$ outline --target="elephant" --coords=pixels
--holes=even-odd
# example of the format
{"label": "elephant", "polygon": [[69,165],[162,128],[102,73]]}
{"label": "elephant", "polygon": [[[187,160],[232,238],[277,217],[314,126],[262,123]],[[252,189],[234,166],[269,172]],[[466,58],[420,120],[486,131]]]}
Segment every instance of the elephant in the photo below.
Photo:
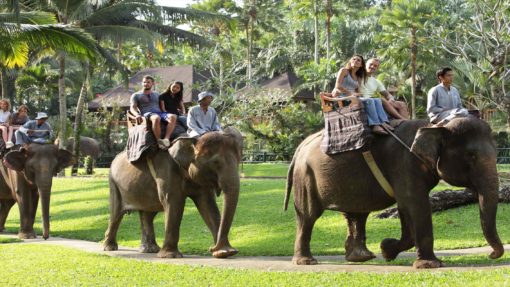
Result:
{"label": "elephant", "polygon": [[433,248],[433,230],[429,197],[429,192],[441,179],[452,185],[469,188],[479,196],[481,226],[485,238],[493,250],[489,258],[496,259],[503,255],[504,249],[496,229],[496,216],[498,200],[498,174],[496,168],[496,148],[491,136],[491,130],[488,123],[472,116],[454,119],[442,127],[431,127],[426,120],[412,120],[403,122],[393,131],[408,147],[400,143],[392,136],[374,137],[370,149],[380,170],[395,192],[392,196],[385,192],[371,172],[360,150],[351,151],[330,155],[321,152],[320,145],[322,132],[315,133],[304,140],[298,147],[294,155],[288,171],[286,195],[284,205],[287,208],[292,186],[295,190],[294,201],[297,223],[293,262],[300,265],[317,264],[317,260],[311,255],[310,244],[312,230],[315,222],[326,209],[340,211],[347,218],[348,234],[345,244],[346,260],[357,262],[366,261],[376,256],[366,248],[365,225],[369,213],[389,207],[396,202],[401,224],[401,239],[386,238],[381,243],[382,256],[389,261],[395,259],[400,252],[416,247],[416,259],[412,266],[416,268],[436,268],[444,265],[435,255]]}
{"label": "elephant", "polygon": [[[98,141],[93,138],[82,136],[80,138],[80,155],[84,157],[89,156],[94,159],[98,158],[100,154],[100,145]],[[66,147],[65,149],[73,153],[74,138],[72,137],[68,138],[67,142]],[[54,144],[58,145],[59,143],[59,139],[56,139]]]}
{"label": "elephant", "polygon": [[[176,138],[168,151],[160,150],[151,159],[153,166],[153,174],[148,160],[142,159],[132,164],[128,160],[125,152],[118,154],[112,163],[109,176],[110,188],[110,216],[108,228],[105,234],[104,251],[113,251],[118,249],[116,234],[124,214],[129,211],[139,211],[142,232],[140,249],[141,253],[158,253],[157,256],[163,258],[182,258],[182,253],[178,250],[179,230],[186,198],[191,198],[212,234],[215,245],[208,249],[214,257],[223,258],[238,254],[237,250],[230,245],[228,235],[237,206],[240,184],[238,168],[241,158],[243,140],[241,135],[235,128],[228,128],[221,132],[208,132],[197,140],[192,138]],[[155,214],[164,210],[165,218],[165,236],[163,245],[160,249],[155,240],[153,221]],[[223,209],[221,216],[215,199],[222,190],[224,194]]]}
{"label": "elephant", "polygon": [[[18,202],[20,217],[20,229],[18,234],[19,238],[24,239],[37,238],[33,229],[39,198],[41,198],[42,217],[43,225],[43,239],[49,238],[49,234],[50,226],[49,221],[50,197],[53,176],[62,169],[73,164],[74,160],[73,156],[69,151],[60,149],[56,146],[52,144],[46,144],[30,143],[26,149],[14,150],[7,153],[4,158],[4,163],[10,170],[8,171],[11,179],[6,181],[4,177],[0,175],[0,230],[4,230],[4,225],[9,212],[14,203]],[[10,185],[14,186],[14,190],[11,191]]]}

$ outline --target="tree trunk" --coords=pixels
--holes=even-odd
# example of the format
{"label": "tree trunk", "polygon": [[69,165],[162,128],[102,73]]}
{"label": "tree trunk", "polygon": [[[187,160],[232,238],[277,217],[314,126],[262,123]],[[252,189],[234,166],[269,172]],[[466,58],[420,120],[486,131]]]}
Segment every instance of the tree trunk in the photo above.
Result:
{"label": "tree trunk", "polygon": [[[327,74],[329,75],[331,74],[329,61],[330,63],[330,52],[331,32],[331,18],[333,14],[332,7],[332,2],[331,0],[327,0],[326,3],[326,48],[327,68]],[[326,79],[324,87],[324,90],[330,90],[328,86],[328,82]]]}
{"label": "tree trunk", "polygon": [[319,64],[319,35],[318,28],[319,30],[318,10],[318,5],[317,1],[319,0],[314,0],[314,26],[314,62],[317,64]]}
{"label": "tree trunk", "polygon": [[411,92],[412,90],[411,108],[412,110],[411,119],[416,119],[416,68],[417,54],[416,33],[416,28],[413,27],[411,30],[411,77],[412,83]]}
{"label": "tree trunk", "polygon": [[2,68],[1,71],[1,82],[2,92],[1,96],[5,99],[9,99],[11,106],[15,103],[16,95],[15,80],[16,82],[17,75],[18,74],[13,71],[6,68]]}
{"label": "tree trunk", "polygon": [[83,66],[86,73],[84,81],[82,85],[76,109],[73,137],[74,139],[73,152],[75,159],[77,159],[75,164],[73,165],[71,175],[76,176],[78,172],[79,161],[80,155],[80,141],[81,133],[83,125],[82,121],[83,117],[84,107],[86,101],[87,95],[87,90],[89,79],[89,67],[88,62],[85,62]]}
{"label": "tree trunk", "polygon": [[65,148],[66,144],[67,136],[66,138],[67,130],[67,107],[65,89],[65,57],[64,53],[60,53],[58,57],[59,67],[58,92],[59,96],[59,108],[60,122],[59,143],[59,148]]}
{"label": "tree trunk", "polygon": [[[429,199],[430,199],[431,208],[432,212],[442,211],[462,206],[471,204],[478,203],[478,197],[468,189],[464,190],[445,190],[432,194]],[[398,212],[396,207],[392,207],[384,210],[376,215],[376,218],[382,219],[385,218],[398,218]],[[499,190],[499,203],[510,203],[510,186],[505,186]]]}

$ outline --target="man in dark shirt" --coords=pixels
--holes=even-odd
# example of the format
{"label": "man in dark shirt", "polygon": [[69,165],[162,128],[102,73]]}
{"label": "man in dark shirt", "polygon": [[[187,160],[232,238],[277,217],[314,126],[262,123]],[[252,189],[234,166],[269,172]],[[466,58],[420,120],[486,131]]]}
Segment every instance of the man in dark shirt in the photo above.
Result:
{"label": "man in dark shirt", "polygon": [[152,125],[152,130],[158,142],[158,146],[163,149],[170,147],[169,137],[172,131],[168,131],[168,125],[167,128],[167,132],[164,139],[161,139],[161,116],[166,117],[166,115],[162,113],[159,107],[159,93],[152,91],[154,80],[151,76],[144,76],[142,84],[143,84],[143,90],[135,93],[131,96],[130,105],[130,110],[132,114],[136,116],[137,120],[143,117],[147,117],[150,118]]}

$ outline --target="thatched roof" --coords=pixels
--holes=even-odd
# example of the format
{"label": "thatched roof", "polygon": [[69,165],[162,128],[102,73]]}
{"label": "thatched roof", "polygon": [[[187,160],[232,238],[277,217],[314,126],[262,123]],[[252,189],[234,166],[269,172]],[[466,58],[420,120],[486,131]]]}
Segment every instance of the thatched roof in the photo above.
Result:
{"label": "thatched roof", "polygon": [[266,80],[262,82],[258,85],[254,87],[246,87],[236,94],[252,93],[251,89],[255,89],[262,90],[267,93],[277,89],[281,93],[288,95],[288,98],[293,98],[294,100],[307,101],[314,101],[314,93],[309,90],[302,90],[296,93],[296,90],[301,81],[297,77],[293,72],[287,72],[270,79]]}
{"label": "thatched roof", "polygon": [[192,88],[198,83],[204,82],[207,79],[208,75],[204,73],[200,73],[196,72],[192,65],[185,65],[181,66],[177,66],[153,68],[144,69],[132,76],[129,80],[129,85],[127,89],[124,85],[120,85],[105,92],[100,96],[89,103],[89,110],[95,110],[104,106],[110,108],[114,105],[124,109],[128,109],[130,105],[130,98],[133,93],[141,89],[143,85],[141,85],[143,76],[148,75],[153,76],[156,81],[154,88],[157,91],[161,93],[174,81],[181,81],[184,85],[184,92],[183,99],[185,104],[193,101],[197,101],[197,96],[201,92]]}

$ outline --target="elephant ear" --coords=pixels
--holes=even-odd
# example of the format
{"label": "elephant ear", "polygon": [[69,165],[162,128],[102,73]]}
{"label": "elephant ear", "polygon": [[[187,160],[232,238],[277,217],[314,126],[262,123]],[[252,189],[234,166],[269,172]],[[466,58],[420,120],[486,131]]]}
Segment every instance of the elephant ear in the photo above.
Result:
{"label": "elephant ear", "polygon": [[186,137],[179,137],[172,142],[172,145],[169,150],[169,153],[174,160],[178,163],[178,165],[187,170],[189,166],[194,159],[195,155],[195,144],[197,140],[196,138]]}
{"label": "elephant ear", "polygon": [[439,154],[442,147],[443,141],[448,132],[447,128],[441,127],[434,127],[432,128],[420,128],[417,133],[415,137],[414,141],[411,147],[411,152],[417,155],[426,161],[429,165],[435,169]]}
{"label": "elephant ear", "polygon": [[26,149],[22,148],[23,149],[8,152],[4,157],[4,163],[7,167],[16,171],[23,171],[25,166],[26,161],[28,156],[26,155],[28,154]]}
{"label": "elephant ear", "polygon": [[57,172],[58,172],[66,167],[73,165],[76,162],[72,153],[64,149],[59,149],[57,153],[57,158],[58,162],[57,167]]}

